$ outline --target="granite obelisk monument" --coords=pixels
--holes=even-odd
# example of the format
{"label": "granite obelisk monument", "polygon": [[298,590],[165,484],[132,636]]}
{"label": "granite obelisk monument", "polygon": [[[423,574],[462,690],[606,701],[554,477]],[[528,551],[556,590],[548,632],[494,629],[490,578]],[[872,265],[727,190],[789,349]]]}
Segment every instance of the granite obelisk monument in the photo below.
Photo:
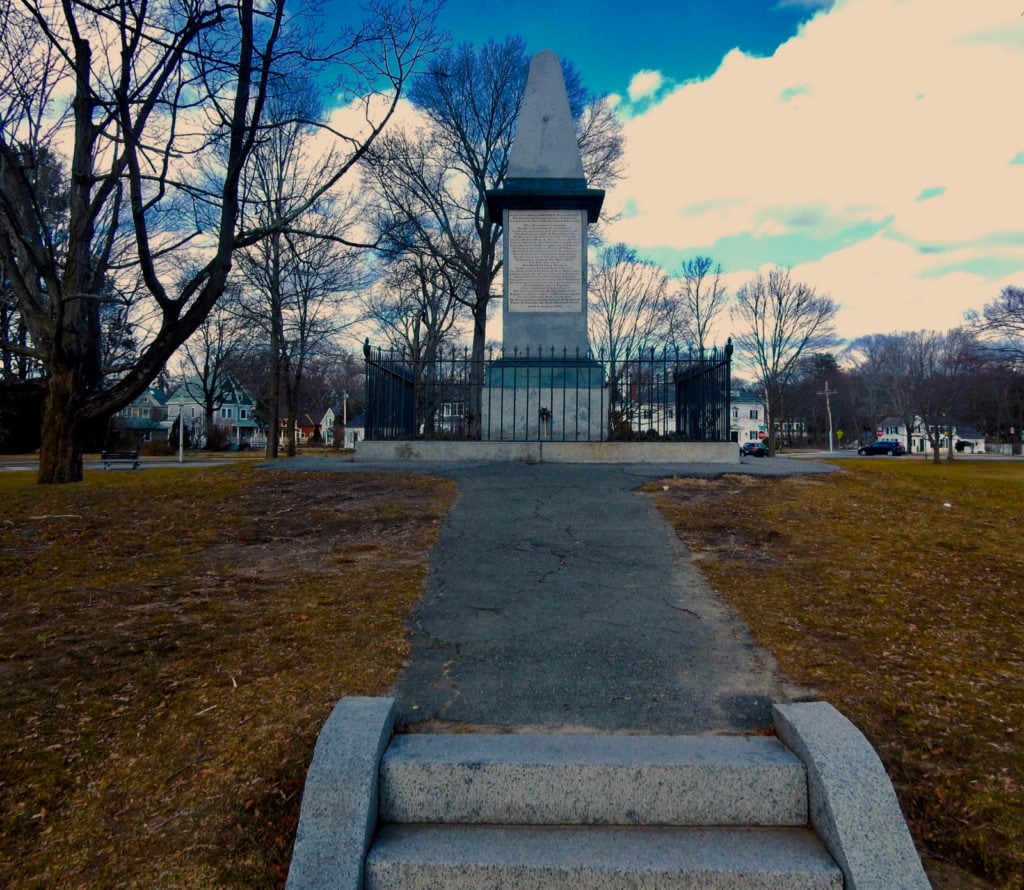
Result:
{"label": "granite obelisk monument", "polygon": [[491,216],[501,216],[504,230],[504,258],[503,342],[506,356],[513,350],[551,348],[587,353],[586,292],[587,223],[596,222],[605,192],[587,188],[559,58],[550,51],[539,52],[531,60],[525,94],[503,186],[487,194]]}
{"label": "granite obelisk monument", "polygon": [[[603,381],[599,363],[590,360],[587,327],[587,226],[598,219],[605,192],[587,187],[560,61],[554,53],[543,50],[531,59],[523,103],[503,185],[487,193],[490,216],[503,219],[503,356],[490,370],[484,409],[491,438],[549,438],[563,440],[599,440],[605,438]],[[500,408],[495,403],[495,389],[502,391]]]}

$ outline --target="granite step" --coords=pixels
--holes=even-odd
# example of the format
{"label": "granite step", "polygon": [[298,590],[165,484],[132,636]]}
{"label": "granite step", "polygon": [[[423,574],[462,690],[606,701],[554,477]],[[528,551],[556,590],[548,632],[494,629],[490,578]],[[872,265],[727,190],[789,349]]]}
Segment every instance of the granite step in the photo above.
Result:
{"label": "granite step", "polygon": [[843,887],[842,873],[811,830],[802,828],[714,828],[583,826],[382,825],[365,864],[364,890],[416,890],[439,887],[448,890],[510,890],[528,887],[532,890],[626,888],[728,890],[753,887],[764,890],[836,890]]}
{"label": "granite step", "polygon": [[346,698],[336,706],[320,734],[307,778],[287,890],[425,888],[794,888],[889,887],[924,890],[930,887],[885,770],[867,740],[845,717],[825,702],[779,704],[773,710],[778,737],[531,734],[393,735],[396,707],[394,699]]}
{"label": "granite step", "polygon": [[528,824],[533,825],[759,826],[804,826],[808,822],[806,769],[801,761],[773,737],[701,736],[561,735],[557,734],[445,735],[417,734],[394,737],[381,762],[379,819],[383,822]]}

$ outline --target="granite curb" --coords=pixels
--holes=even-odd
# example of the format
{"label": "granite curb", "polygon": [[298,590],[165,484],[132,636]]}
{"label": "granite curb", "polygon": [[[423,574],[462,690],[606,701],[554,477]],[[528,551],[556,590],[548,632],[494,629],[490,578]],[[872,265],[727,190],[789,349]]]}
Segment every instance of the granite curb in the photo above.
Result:
{"label": "granite curb", "polygon": [[325,887],[355,890],[362,887],[365,858],[377,826],[380,761],[393,736],[395,704],[391,698],[347,697],[339,701],[320,732],[305,783],[297,832],[286,886],[288,890],[318,890]]}
{"label": "granite curb", "polygon": [[930,886],[890,781],[878,756],[863,734],[839,711],[825,701],[777,705],[773,708],[777,735],[804,763],[807,769],[810,813],[812,825],[843,872],[846,890],[928,890]]}

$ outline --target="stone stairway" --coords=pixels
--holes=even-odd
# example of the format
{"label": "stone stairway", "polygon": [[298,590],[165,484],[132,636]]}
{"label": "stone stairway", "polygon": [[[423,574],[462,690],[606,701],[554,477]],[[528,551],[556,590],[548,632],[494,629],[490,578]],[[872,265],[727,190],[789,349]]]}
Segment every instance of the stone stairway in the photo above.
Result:
{"label": "stone stairway", "polygon": [[673,736],[558,734],[393,734],[395,705],[392,699],[342,699],[323,728],[309,769],[287,888],[342,888],[376,890],[431,888],[793,888],[846,888],[850,890],[924,890],[929,886],[884,769],[865,738],[835,709],[823,702],[775,706],[776,736]]}
{"label": "stone stairway", "polygon": [[742,888],[842,888],[843,875],[808,825],[807,780],[804,765],[775,738],[540,735],[412,735],[396,737],[383,756],[380,775],[379,828],[366,860],[366,890],[409,888],[560,888],[573,887]]}

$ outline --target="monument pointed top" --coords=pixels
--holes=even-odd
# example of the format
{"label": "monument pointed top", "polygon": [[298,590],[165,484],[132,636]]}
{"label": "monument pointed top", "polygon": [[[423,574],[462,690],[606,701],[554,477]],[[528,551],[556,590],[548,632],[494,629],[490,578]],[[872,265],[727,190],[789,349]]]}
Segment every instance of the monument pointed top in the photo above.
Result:
{"label": "monument pointed top", "polygon": [[515,136],[510,153],[507,180],[576,180],[573,184],[585,187],[584,173],[560,61],[556,54],[544,49],[531,58],[525,93]]}

